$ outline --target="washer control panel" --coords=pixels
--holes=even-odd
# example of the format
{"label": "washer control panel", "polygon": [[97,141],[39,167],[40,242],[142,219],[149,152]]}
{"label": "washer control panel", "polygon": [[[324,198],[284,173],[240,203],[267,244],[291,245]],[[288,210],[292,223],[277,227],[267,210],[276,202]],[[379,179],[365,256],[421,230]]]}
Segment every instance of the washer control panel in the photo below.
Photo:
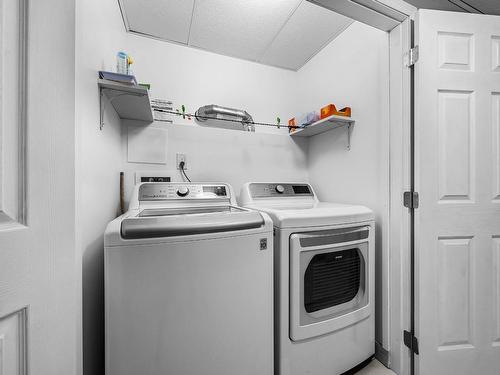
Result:
{"label": "washer control panel", "polygon": [[255,198],[276,197],[307,196],[314,196],[311,187],[307,184],[299,184],[277,183],[251,183],[249,187],[250,192],[251,196]]}
{"label": "washer control panel", "polygon": [[139,188],[139,201],[173,200],[180,199],[228,199],[230,194],[227,186],[223,185],[192,184],[190,183],[184,184],[180,183],[144,183]]}

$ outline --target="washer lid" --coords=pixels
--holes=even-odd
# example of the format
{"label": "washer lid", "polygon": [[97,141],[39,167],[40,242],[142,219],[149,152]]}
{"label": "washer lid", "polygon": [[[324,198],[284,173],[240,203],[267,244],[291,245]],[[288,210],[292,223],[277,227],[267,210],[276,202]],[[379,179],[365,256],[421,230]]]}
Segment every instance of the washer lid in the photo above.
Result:
{"label": "washer lid", "polygon": [[229,206],[230,207],[195,208],[143,210],[137,216],[127,217],[122,220],[120,229],[122,238],[129,239],[181,236],[245,230],[259,228],[265,225],[264,219],[260,213],[252,211]]}
{"label": "washer lid", "polygon": [[310,227],[336,225],[362,222],[374,220],[374,213],[368,208],[363,206],[339,204],[323,202],[306,202],[300,203],[298,202],[294,204],[274,204],[260,205],[254,204],[246,207],[265,212],[270,216],[273,221],[275,227],[283,228],[292,227]]}

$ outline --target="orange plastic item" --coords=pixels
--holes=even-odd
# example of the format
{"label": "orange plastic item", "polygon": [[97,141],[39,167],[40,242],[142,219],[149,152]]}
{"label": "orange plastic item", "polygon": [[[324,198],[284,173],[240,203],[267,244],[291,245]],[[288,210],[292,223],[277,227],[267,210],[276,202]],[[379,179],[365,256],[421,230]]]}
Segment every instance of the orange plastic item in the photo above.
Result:
{"label": "orange plastic item", "polygon": [[296,128],[296,121],[295,117],[288,120],[288,125],[289,133],[291,133],[295,132]]}
{"label": "orange plastic item", "polygon": [[332,115],[336,115],[340,116],[351,117],[351,109],[350,107],[346,107],[339,110],[337,110],[335,105],[334,104],[330,104],[320,109],[320,119],[323,119]]}

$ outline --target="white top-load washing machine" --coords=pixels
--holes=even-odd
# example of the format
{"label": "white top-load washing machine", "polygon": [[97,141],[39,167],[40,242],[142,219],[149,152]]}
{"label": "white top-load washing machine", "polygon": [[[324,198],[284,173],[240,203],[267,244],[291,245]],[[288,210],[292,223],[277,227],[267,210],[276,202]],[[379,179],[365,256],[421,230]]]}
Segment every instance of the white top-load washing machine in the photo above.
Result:
{"label": "white top-load washing machine", "polygon": [[105,331],[106,375],[218,375],[222,374],[269,375],[273,374],[273,301],[272,222],[266,214],[237,207],[234,193],[228,184],[143,183],[135,187],[129,211],[109,224],[105,236]]}
{"label": "white top-load washing machine", "polygon": [[274,250],[275,275],[275,375],[301,375],[305,374],[324,375],[342,374],[373,356],[375,349],[374,328],[374,214],[367,207],[319,202],[311,186],[303,183],[248,183],[243,187],[240,198],[241,205],[267,213],[273,219],[275,231]]}

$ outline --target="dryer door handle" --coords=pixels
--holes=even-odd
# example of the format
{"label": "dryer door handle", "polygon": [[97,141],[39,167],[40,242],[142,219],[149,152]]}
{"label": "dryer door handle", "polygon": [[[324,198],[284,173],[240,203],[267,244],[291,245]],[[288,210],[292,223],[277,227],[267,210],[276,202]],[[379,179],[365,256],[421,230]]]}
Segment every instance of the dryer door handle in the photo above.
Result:
{"label": "dryer door handle", "polygon": [[370,226],[363,226],[361,227],[329,230],[327,231],[309,232],[297,234],[296,238],[299,242],[301,247],[320,247],[342,244],[357,241],[365,240],[369,238]]}

